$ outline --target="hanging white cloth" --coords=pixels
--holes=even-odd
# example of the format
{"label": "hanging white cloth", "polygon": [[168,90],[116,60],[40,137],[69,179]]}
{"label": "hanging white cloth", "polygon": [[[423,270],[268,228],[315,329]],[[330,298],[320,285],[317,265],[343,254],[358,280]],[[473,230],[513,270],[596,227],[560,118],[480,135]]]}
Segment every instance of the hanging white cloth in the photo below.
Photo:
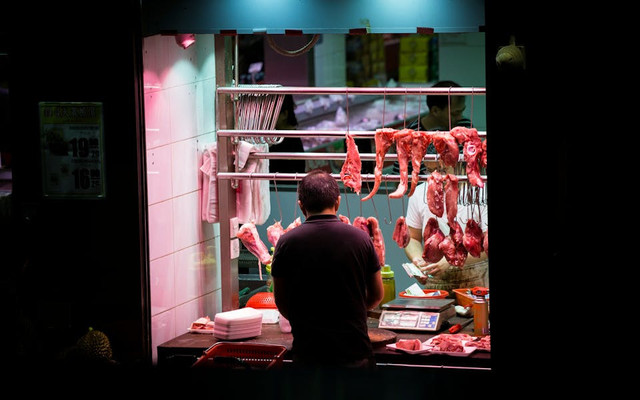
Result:
{"label": "hanging white cloth", "polygon": [[[269,180],[265,179],[240,179],[236,191],[236,210],[239,223],[243,223],[252,222],[256,225],[261,225],[266,221],[270,214],[270,197]],[[238,172],[253,173],[269,173],[269,159],[257,159],[249,158],[250,154],[256,152],[268,152],[268,144],[252,144],[244,141],[240,141],[237,146],[236,163],[237,161]]]}
{"label": "hanging white cloth", "polygon": [[202,221],[213,223],[219,222],[219,215],[217,185],[217,143],[213,143],[205,148],[202,158],[202,166],[199,168],[202,173],[201,213]]}

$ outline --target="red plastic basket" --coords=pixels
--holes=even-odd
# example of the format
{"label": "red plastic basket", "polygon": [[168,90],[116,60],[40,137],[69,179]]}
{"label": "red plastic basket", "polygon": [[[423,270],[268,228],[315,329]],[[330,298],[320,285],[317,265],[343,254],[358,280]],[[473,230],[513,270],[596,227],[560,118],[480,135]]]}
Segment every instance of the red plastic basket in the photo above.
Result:
{"label": "red plastic basket", "polygon": [[277,307],[275,301],[273,292],[258,292],[251,297],[246,303],[246,307],[249,307],[257,309],[276,309]]}
{"label": "red plastic basket", "polygon": [[286,347],[281,345],[227,342],[218,342],[206,350],[203,355],[194,363],[192,367],[210,367],[240,369],[262,369],[281,368],[284,355],[286,351]]}

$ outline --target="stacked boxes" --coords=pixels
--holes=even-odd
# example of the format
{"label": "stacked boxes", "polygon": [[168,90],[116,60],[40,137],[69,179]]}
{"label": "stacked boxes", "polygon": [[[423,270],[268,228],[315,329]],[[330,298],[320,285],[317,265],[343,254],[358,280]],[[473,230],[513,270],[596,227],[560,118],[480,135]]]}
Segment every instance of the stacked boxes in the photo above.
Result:
{"label": "stacked boxes", "polygon": [[426,83],[429,78],[429,45],[432,35],[411,35],[400,38],[399,74],[399,81],[405,83]]}

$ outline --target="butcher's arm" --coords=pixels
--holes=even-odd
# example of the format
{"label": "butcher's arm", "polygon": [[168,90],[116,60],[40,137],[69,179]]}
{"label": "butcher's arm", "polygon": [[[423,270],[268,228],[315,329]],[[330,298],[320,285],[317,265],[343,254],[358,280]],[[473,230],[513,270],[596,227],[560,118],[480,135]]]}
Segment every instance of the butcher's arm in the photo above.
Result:
{"label": "butcher's arm", "polygon": [[287,298],[287,289],[288,291],[286,280],[280,277],[273,277],[274,293],[274,299],[279,312],[287,319],[289,318],[288,312],[289,306],[286,300]]}
{"label": "butcher's arm", "polygon": [[372,309],[379,305],[384,296],[384,289],[382,281],[380,269],[375,273],[369,275],[369,281],[367,282],[366,301],[366,305],[368,310]]}
{"label": "butcher's arm", "polygon": [[424,251],[424,248],[422,242],[422,233],[420,229],[415,228],[408,226],[408,230],[410,239],[409,243],[404,249],[406,255],[410,261],[419,267],[426,265],[426,262],[422,259],[422,255]]}

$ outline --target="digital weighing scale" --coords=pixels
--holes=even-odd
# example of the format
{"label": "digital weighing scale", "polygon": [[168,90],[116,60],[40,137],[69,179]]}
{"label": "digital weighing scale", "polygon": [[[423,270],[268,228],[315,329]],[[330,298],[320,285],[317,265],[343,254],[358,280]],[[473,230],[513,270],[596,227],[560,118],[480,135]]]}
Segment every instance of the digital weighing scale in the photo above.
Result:
{"label": "digital weighing scale", "polygon": [[454,300],[446,299],[418,299],[398,298],[382,305],[382,312],[379,321],[379,328],[395,330],[437,331],[441,328],[442,324],[456,314],[454,305]]}

